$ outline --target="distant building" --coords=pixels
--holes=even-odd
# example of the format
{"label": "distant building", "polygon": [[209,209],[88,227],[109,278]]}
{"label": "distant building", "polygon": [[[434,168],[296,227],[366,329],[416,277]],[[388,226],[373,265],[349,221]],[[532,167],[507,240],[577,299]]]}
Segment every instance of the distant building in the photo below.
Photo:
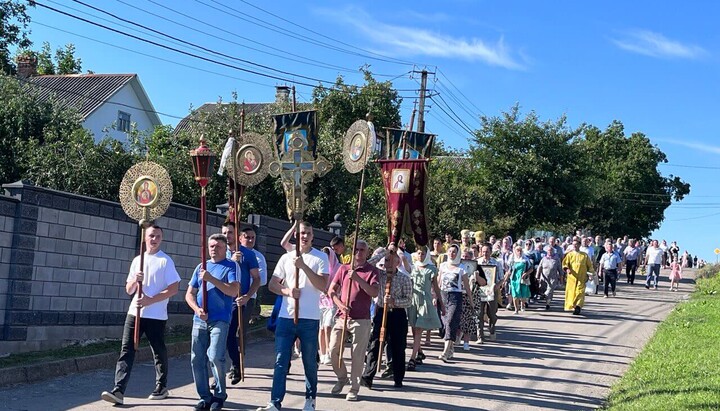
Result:
{"label": "distant building", "polygon": [[[183,132],[192,132],[194,127],[202,117],[204,113],[211,113],[218,109],[219,105],[227,105],[232,103],[204,103],[190,114],[178,122],[174,130],[174,135]],[[260,113],[267,107],[275,103],[284,103],[289,102],[290,96],[290,87],[285,85],[276,86],[275,102],[273,103],[244,103],[245,113],[248,115]]]}
{"label": "distant building", "polygon": [[140,81],[137,74],[90,74],[50,75],[36,76],[36,68],[31,61],[18,62],[18,76],[37,87],[37,92],[40,99],[45,100],[53,99],[68,107],[74,108],[82,118],[83,126],[93,134],[97,142],[107,135],[120,141],[125,141],[128,133],[134,128],[141,132],[152,132],[154,128],[162,123]]}

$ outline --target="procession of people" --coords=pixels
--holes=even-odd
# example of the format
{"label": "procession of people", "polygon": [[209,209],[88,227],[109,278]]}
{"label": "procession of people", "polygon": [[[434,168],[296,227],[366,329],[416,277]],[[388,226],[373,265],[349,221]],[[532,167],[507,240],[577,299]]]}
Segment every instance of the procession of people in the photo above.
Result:
{"label": "procession of people", "polygon": [[[326,348],[329,364],[338,379],[329,393],[344,396],[347,401],[358,401],[361,386],[371,390],[378,372],[394,381],[393,388],[402,390],[406,372],[421,372],[423,363],[433,361],[423,353],[423,333],[427,330],[439,330],[443,343],[439,361],[451,365],[458,343],[467,351],[471,339],[479,345],[498,340],[498,306],[506,306],[517,315],[537,304],[542,311],[554,309],[554,292],[566,289],[562,309],[580,316],[588,294],[595,294],[595,284],[603,284],[604,297],[615,297],[619,291],[618,280],[625,266],[626,284],[633,284],[637,267],[646,274],[645,288],[658,288],[661,268],[669,268],[670,291],[678,290],[683,265],[678,252],[664,253],[657,240],[648,241],[606,238],[600,245],[590,236],[571,236],[562,242],[554,237],[514,241],[508,236],[490,243],[468,231],[460,241],[449,240],[444,244],[436,238],[434,250],[419,246],[413,253],[392,243],[371,253],[369,243],[358,238],[349,257],[338,237],[324,253],[313,246],[313,229],[308,223],[300,222],[300,256],[296,255],[295,246],[286,241],[287,251],[276,264],[267,288],[282,299],[275,335],[275,359],[269,403],[257,410],[281,410],[286,390],[286,380],[295,344],[299,343],[306,384],[304,411],[316,409],[321,328],[328,311],[333,315]],[[256,229],[244,227],[241,244],[234,244],[234,224],[225,224],[221,233],[209,235],[207,268],[193,271],[185,300],[194,313],[190,364],[199,400],[195,410],[221,410],[228,397],[226,378],[234,385],[239,383],[238,337],[238,309],[254,303],[258,288],[265,284],[257,269],[267,270],[265,259],[258,250],[253,250]],[[162,228],[154,224],[145,231],[145,267],[141,271],[137,256],[131,265],[125,291],[134,296],[129,309],[113,389],[103,392],[100,398],[114,404],[122,404],[134,360],[133,336],[136,309],[140,307],[140,331],[147,336],[153,352],[157,378],[149,399],[160,400],[168,397],[168,362],[164,341],[168,299],[177,292],[180,278],[170,257],[161,251]],[[145,285],[144,296],[135,296],[137,280]],[[209,287],[205,296],[198,290],[204,280]],[[226,367],[226,353],[230,353],[230,368]],[[349,339],[349,356],[344,352]]]}

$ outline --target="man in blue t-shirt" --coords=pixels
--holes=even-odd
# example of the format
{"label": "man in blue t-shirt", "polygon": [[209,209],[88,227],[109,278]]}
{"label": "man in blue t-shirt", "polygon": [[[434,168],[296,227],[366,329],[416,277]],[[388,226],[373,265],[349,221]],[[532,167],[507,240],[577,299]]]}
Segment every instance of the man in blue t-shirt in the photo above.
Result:
{"label": "man in blue t-shirt", "polygon": [[[210,258],[207,262],[206,270],[202,270],[200,265],[194,270],[185,298],[187,303],[194,312],[192,333],[191,366],[196,388],[201,400],[195,407],[196,410],[221,410],[227,397],[225,378],[225,360],[226,342],[234,300],[240,289],[237,276],[237,263],[226,258],[227,238],[221,234],[213,234],[207,239]],[[213,395],[210,390],[207,368],[209,361],[216,383]],[[198,293],[203,281],[207,281],[207,301],[203,310],[202,293]]]}
{"label": "man in blue t-shirt", "polygon": [[223,224],[222,233],[228,240],[228,245],[226,257],[236,262],[240,269],[240,292],[235,301],[232,312],[229,330],[227,337],[227,350],[232,363],[229,376],[233,385],[237,384],[241,379],[240,370],[240,360],[238,340],[238,307],[242,307],[243,325],[243,339],[247,334],[249,327],[249,320],[252,313],[254,299],[253,297],[261,285],[258,261],[254,251],[241,245],[235,245],[235,225],[231,222]]}

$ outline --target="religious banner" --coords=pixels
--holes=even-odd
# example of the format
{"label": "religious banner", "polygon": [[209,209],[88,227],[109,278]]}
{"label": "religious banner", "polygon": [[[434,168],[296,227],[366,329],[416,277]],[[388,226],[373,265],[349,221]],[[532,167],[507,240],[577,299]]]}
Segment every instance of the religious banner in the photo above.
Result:
{"label": "religious banner", "polygon": [[299,137],[304,143],[302,149],[308,151],[312,154],[313,159],[317,158],[317,133],[318,127],[316,111],[312,111],[294,112],[274,115],[274,133],[277,152],[279,157],[292,150],[291,141],[294,137]]}
{"label": "religious banner", "polygon": [[410,159],[427,158],[431,157],[432,148],[435,135],[407,130],[387,128],[388,138],[386,143],[388,147],[388,151],[387,158],[402,159]]}
{"label": "religious banner", "polygon": [[418,159],[416,160],[378,160],[382,168],[382,178],[384,183],[387,203],[387,215],[389,238],[390,242],[397,242],[404,233],[412,235],[416,244],[420,246],[428,246],[429,236],[427,225],[427,208],[425,196],[427,185],[428,174],[427,169],[428,159]]}

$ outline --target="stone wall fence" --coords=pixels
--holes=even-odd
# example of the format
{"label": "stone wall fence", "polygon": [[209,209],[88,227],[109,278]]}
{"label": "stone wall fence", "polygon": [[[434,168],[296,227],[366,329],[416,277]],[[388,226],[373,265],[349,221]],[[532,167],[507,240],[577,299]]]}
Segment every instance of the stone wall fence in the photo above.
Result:
{"label": "stone wall fence", "polygon": [[[140,233],[137,222],[127,217],[118,203],[42,188],[23,181],[4,185],[5,195],[0,195],[0,354],[58,348],[74,341],[121,337],[124,320],[131,298],[124,290],[130,264],[139,249]],[[169,301],[170,324],[190,324],[192,314],[183,299],[193,270],[200,261],[199,232],[199,209],[173,203],[165,215],[155,222],[163,228],[164,236],[162,249],[173,259],[182,279],[179,293]],[[290,227],[289,222],[260,215],[250,215],[247,222],[257,226],[257,249],[266,256],[270,275],[283,251],[278,242]],[[226,215],[216,212],[208,212],[208,234],[219,231]],[[315,228],[315,245],[328,245],[333,233]],[[259,294],[264,303],[272,303],[274,297],[264,287]]]}

